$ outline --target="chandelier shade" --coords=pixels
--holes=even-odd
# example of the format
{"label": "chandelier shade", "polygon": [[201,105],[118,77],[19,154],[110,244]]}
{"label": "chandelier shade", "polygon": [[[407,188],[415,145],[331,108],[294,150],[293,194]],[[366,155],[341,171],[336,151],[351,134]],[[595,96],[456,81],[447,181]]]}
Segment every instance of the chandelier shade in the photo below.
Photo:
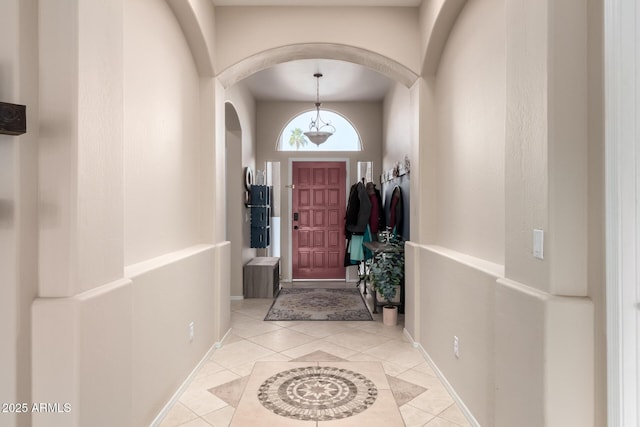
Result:
{"label": "chandelier shade", "polygon": [[316,115],[315,119],[312,119],[309,127],[309,131],[303,133],[313,144],[319,145],[325,142],[335,131],[335,127],[330,124],[332,123],[323,121],[320,115],[320,108],[321,104],[319,98],[319,79],[324,75],[320,73],[315,73],[314,76],[317,80],[316,93],[316,101],[315,105],[316,109]]}

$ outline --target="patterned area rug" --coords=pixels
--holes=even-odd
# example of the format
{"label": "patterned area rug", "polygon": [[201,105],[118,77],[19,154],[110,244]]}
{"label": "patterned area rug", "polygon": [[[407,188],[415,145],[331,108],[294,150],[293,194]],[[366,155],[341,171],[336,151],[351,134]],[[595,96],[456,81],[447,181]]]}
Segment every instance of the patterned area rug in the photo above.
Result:
{"label": "patterned area rug", "polygon": [[372,320],[372,317],[358,289],[354,288],[344,289],[306,289],[284,288],[279,293],[264,320],[271,321],[316,320],[343,321],[351,321]]}

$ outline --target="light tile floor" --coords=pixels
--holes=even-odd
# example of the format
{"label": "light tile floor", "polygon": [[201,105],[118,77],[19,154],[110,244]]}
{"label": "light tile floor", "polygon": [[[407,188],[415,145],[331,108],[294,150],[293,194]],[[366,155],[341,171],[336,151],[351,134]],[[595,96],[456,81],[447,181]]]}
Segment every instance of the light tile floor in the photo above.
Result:
{"label": "light tile floor", "polygon": [[[331,362],[378,362],[382,364],[393,396],[405,426],[450,427],[466,427],[470,425],[449,394],[420,353],[411,345],[403,334],[403,315],[399,315],[398,326],[384,326],[380,314],[374,314],[374,321],[331,321],[323,322],[315,321],[267,322],[263,320],[272,303],[273,299],[246,299],[231,302],[231,331],[222,348],[216,350],[199,372],[160,425],[164,427],[216,427],[234,425],[261,426],[264,420],[253,418],[238,407],[256,362],[322,361]],[[276,416],[279,422],[269,421],[268,426],[308,425],[325,426],[359,425],[346,419],[323,422],[302,422]]]}

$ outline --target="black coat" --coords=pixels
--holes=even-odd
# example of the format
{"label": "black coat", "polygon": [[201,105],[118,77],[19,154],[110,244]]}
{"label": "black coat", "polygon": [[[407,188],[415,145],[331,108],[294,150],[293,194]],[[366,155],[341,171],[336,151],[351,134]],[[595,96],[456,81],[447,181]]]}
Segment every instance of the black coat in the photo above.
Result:
{"label": "black coat", "polygon": [[354,234],[364,234],[367,225],[369,221],[371,210],[371,203],[370,201],[364,185],[361,181],[351,187],[349,201],[347,208],[345,227],[347,235]]}
{"label": "black coat", "polygon": [[358,184],[357,182],[356,184],[352,185],[350,191],[346,210],[345,221],[345,236],[349,239],[352,233],[349,231],[349,227],[357,223],[358,212],[359,208],[359,201],[357,188]]}

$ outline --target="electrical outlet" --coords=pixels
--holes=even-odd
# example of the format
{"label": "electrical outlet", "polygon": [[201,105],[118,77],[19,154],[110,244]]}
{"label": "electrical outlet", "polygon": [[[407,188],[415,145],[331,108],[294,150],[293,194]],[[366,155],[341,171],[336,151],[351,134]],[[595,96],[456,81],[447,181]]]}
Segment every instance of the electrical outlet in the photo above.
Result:
{"label": "electrical outlet", "polygon": [[453,352],[455,357],[458,358],[460,357],[459,352],[459,338],[456,336],[454,336],[453,339]]}
{"label": "electrical outlet", "polygon": [[194,323],[193,321],[189,323],[189,340],[190,342],[193,341],[194,335]]}

